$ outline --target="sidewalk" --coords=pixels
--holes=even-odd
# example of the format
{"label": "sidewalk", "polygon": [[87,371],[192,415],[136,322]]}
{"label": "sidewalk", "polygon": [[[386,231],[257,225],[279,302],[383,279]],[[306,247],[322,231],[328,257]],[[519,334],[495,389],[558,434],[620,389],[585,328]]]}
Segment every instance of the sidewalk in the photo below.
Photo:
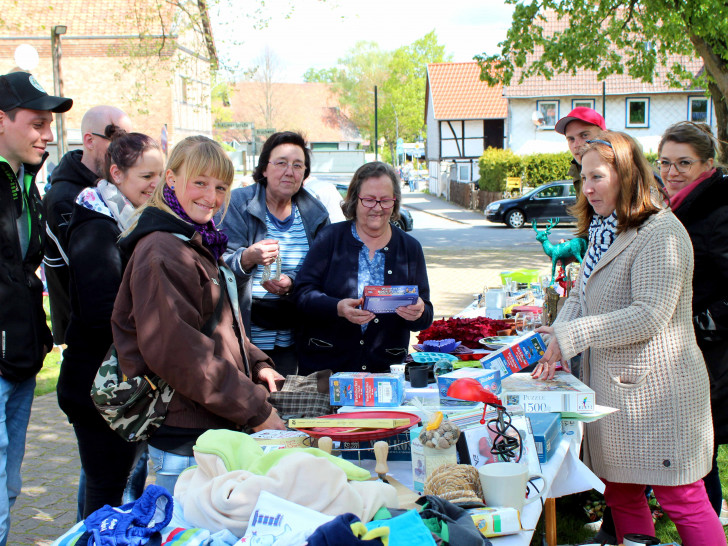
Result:
{"label": "sidewalk", "polygon": [[474,226],[483,227],[488,226],[493,224],[486,220],[485,215],[478,211],[465,209],[440,197],[436,197],[430,194],[417,192],[402,192],[402,205],[408,208],[424,212],[460,223]]}

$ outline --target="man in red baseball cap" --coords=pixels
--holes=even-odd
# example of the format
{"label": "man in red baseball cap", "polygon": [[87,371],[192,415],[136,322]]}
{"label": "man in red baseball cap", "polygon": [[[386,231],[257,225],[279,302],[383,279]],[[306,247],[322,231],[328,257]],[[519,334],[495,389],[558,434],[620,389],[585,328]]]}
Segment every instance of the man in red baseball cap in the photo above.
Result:
{"label": "man in red baseball cap", "polygon": [[581,155],[587,140],[596,138],[599,133],[606,130],[606,126],[604,118],[592,108],[584,107],[576,107],[569,114],[558,121],[555,126],[555,131],[566,136],[569,149],[573,157],[572,164],[568,174],[573,179],[575,187],[579,193],[581,186]]}
{"label": "man in red baseball cap", "polygon": [[32,75],[24,71],[0,75],[0,546],[4,546],[9,538],[10,510],[21,489],[21,465],[25,449],[25,441],[34,393],[35,378],[53,344],[42,304],[43,285],[35,272],[41,263],[45,236],[45,222],[35,176],[48,155],[46,145],[54,139],[51,130],[52,114],[67,111],[72,107],[72,99],[48,95]]}

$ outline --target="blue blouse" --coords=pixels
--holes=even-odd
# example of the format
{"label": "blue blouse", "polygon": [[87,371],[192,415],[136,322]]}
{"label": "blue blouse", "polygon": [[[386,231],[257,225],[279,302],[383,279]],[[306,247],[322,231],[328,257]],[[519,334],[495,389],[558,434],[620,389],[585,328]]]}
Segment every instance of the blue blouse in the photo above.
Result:
{"label": "blue blouse", "polygon": [[[358,283],[357,290],[359,299],[363,296],[364,287],[369,286],[380,286],[384,284],[385,255],[381,249],[376,250],[373,258],[369,259],[370,249],[364,244],[359,252],[358,263]],[[352,222],[351,226],[352,234],[357,241],[363,242],[356,231],[355,224]],[[363,332],[367,329],[368,323],[361,326]]]}

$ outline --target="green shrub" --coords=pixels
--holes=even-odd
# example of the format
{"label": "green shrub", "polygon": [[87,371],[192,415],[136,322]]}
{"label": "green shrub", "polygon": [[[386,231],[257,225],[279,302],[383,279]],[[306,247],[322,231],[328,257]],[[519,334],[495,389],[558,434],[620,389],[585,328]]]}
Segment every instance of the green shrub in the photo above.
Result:
{"label": "green shrub", "polygon": [[479,186],[481,190],[502,192],[505,188],[507,177],[520,177],[522,173],[522,166],[521,157],[516,155],[510,150],[500,149],[489,147],[483,153],[479,160],[479,167],[480,175]]}
{"label": "green shrub", "polygon": [[539,153],[522,156],[523,170],[523,180],[531,187],[536,187],[552,181],[566,179],[571,164],[572,156],[569,152],[563,152],[559,153]]}

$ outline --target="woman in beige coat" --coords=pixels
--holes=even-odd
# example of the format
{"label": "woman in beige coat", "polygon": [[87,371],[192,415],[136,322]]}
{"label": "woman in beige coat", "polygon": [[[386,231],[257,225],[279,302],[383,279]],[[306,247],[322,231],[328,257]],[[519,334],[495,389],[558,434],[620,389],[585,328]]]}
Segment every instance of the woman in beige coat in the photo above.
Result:
{"label": "woman in beige coat", "polygon": [[548,349],[532,375],[545,379],[553,377],[555,366],[581,353],[583,380],[595,391],[598,404],[619,408],[618,412],[588,425],[584,445],[584,460],[606,484],[605,498],[612,511],[620,543],[627,532],[654,535],[653,520],[644,494],[645,484],[652,485],[659,503],[677,527],[685,545],[726,545],[725,534],[705,492],[702,478],[710,469],[713,445],[708,375],[695,338],[691,318],[693,254],[688,234],[669,209],[646,160],[634,140],[624,133],[609,132],[590,142],[582,157],[583,190],[575,207],[579,235],[589,235],[589,247],[576,285],[553,326],[538,330],[551,336]]}

